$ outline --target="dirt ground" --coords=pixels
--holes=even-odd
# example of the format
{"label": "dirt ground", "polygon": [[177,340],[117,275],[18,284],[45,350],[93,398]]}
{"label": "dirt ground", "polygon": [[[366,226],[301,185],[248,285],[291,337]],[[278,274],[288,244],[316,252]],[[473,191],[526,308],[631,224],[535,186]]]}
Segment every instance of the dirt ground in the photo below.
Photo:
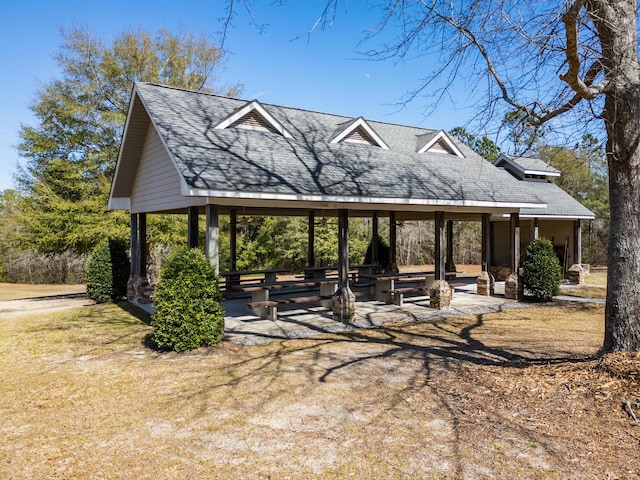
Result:
{"label": "dirt ground", "polygon": [[617,354],[597,357],[603,334],[603,306],[583,304],[558,304],[472,316],[454,317],[436,323],[388,324],[384,327],[248,347],[223,342],[220,347],[179,354],[155,352],[144,341],[150,330],[144,315],[128,306],[96,305],[31,315],[24,312],[0,317],[0,478],[179,479],[440,478],[471,479],[516,478],[606,478],[625,479],[640,478],[640,423],[640,370],[639,354]]}

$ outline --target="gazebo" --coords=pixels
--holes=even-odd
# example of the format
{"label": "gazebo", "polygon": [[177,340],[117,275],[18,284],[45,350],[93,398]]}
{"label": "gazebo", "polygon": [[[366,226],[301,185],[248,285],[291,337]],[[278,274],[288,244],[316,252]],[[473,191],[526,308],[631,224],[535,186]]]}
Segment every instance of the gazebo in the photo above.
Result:
{"label": "gazebo", "polygon": [[[233,270],[235,251],[235,224],[239,210],[244,215],[308,215],[311,239],[313,234],[313,218],[318,212],[338,217],[338,286],[333,298],[334,318],[348,323],[356,307],[349,283],[348,237],[349,217],[372,217],[375,237],[378,217],[390,217],[390,264],[395,262],[395,222],[411,220],[434,220],[435,230],[435,281],[430,294],[436,307],[446,308],[445,254],[447,221],[458,220],[482,221],[482,269],[488,276],[492,255],[498,255],[495,245],[508,247],[509,270],[516,278],[521,246],[520,216],[523,211],[542,216],[552,195],[538,187],[543,183],[525,181],[499,165],[493,165],[442,130],[431,130],[261,103],[146,83],[135,83],[109,200],[109,209],[129,210],[131,217],[132,284],[135,295],[145,285],[146,214],[173,213],[188,215],[188,246],[198,245],[198,215],[206,214],[206,253],[214,269],[219,267],[219,215],[231,216],[231,265]],[[594,218],[587,209],[565,216],[572,226],[578,218]],[[506,232],[491,227],[503,218],[509,220]],[[579,250],[572,260],[580,260]],[[310,241],[310,259],[314,255]]]}

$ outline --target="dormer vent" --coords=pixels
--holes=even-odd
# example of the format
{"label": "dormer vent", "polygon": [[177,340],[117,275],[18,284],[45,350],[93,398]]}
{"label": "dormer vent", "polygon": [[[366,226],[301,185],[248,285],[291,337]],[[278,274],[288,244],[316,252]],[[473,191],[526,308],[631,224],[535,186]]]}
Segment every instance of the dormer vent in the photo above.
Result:
{"label": "dormer vent", "polygon": [[282,124],[275,119],[256,99],[243,107],[237,110],[214,127],[216,129],[222,129],[235,128],[275,133],[279,134],[287,138],[293,138]]}
{"label": "dormer vent", "polygon": [[352,122],[347,122],[339,125],[333,138],[330,143],[334,143],[334,144],[343,142],[350,143],[367,144],[384,149],[390,149],[384,141],[362,117],[360,117]]}
{"label": "dormer vent", "polygon": [[417,153],[436,153],[454,155],[461,158],[465,158],[461,151],[443,130],[435,132],[431,132],[417,137]]}

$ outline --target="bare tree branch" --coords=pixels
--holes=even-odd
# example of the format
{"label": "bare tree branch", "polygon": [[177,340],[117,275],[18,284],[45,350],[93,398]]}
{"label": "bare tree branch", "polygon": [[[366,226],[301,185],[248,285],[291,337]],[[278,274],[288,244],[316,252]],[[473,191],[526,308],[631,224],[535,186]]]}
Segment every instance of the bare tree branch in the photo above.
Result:
{"label": "bare tree branch", "polygon": [[578,15],[587,0],[577,0],[561,18],[566,28],[566,38],[567,42],[566,49],[566,54],[569,67],[567,73],[560,75],[560,79],[570,85],[579,97],[588,100],[592,100],[605,91],[607,84],[606,80],[594,85],[588,84],[580,79],[579,73],[581,64],[578,49]]}

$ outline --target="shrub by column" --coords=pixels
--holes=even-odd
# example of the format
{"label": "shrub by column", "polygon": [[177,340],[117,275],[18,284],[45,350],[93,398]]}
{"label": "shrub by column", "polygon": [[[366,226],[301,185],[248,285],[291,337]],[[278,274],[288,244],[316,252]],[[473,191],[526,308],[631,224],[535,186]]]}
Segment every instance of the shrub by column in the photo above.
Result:
{"label": "shrub by column", "polygon": [[552,243],[548,239],[542,238],[538,238],[530,243],[527,249],[522,265],[523,270],[522,279],[525,293],[535,301],[551,301],[555,295],[559,294],[559,288],[562,275],[562,269],[555,254]]}
{"label": "shrub by column", "polygon": [[173,252],[166,261],[161,270],[159,281],[154,290],[154,312],[152,316],[153,333],[151,338],[160,348],[179,352],[217,344],[222,339],[224,328],[224,314],[217,276],[203,253],[196,249],[190,249],[183,247]]}

